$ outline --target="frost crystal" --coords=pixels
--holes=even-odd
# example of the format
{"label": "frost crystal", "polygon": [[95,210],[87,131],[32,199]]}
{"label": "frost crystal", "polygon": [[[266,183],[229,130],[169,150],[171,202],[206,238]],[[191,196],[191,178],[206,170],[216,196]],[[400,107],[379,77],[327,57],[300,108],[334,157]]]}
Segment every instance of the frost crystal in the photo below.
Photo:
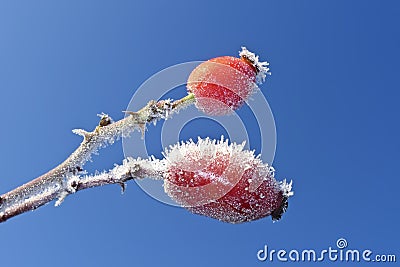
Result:
{"label": "frost crystal", "polygon": [[269,75],[272,73],[268,71],[271,70],[268,68],[269,64],[267,61],[263,62],[259,61],[259,56],[254,53],[250,52],[246,47],[242,47],[242,49],[239,53],[240,56],[250,61],[255,68],[256,68],[258,73],[257,74],[256,81],[259,85],[265,81],[267,73]]}
{"label": "frost crystal", "polygon": [[283,190],[283,196],[288,197],[293,196],[294,194],[294,192],[290,190],[292,190],[292,179],[288,184],[285,178],[281,183],[280,181],[280,185],[282,192]]}

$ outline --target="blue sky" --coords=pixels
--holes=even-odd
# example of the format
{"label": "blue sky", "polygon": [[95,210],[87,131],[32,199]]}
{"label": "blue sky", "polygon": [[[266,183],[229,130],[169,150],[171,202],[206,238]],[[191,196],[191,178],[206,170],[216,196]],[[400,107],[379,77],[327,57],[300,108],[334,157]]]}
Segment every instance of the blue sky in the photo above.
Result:
{"label": "blue sky", "polygon": [[[74,264],[94,266],[261,266],[272,263],[257,261],[256,252],[266,244],[272,249],[326,249],[342,237],[347,239],[350,248],[371,250],[377,253],[399,255],[398,176],[400,134],[398,102],[400,97],[398,79],[400,56],[400,4],[396,1],[305,1],[129,1],[0,1],[0,111],[2,115],[0,137],[0,192],[4,193],[44,173],[64,160],[80,143],[80,138],[70,132],[75,128],[92,129],[98,122],[97,113],[105,112],[117,119],[121,117],[136,89],[153,74],[169,66],[188,61],[201,60],[223,55],[236,55],[241,46],[245,45],[271,63],[272,75],[261,88],[274,114],[277,131],[277,146],[274,164],[278,180],[286,177],[294,180],[295,195],[281,221],[273,224],[269,218],[239,225],[226,224],[160,203],[147,195],[133,182],[129,183],[125,194],[121,195],[117,185],[88,190],[69,197],[58,209],[51,204],[0,224],[0,257],[2,266],[70,266]],[[86,167],[90,170],[108,169],[123,159],[122,144],[118,143],[104,150]],[[331,265],[327,260],[317,265]]]}

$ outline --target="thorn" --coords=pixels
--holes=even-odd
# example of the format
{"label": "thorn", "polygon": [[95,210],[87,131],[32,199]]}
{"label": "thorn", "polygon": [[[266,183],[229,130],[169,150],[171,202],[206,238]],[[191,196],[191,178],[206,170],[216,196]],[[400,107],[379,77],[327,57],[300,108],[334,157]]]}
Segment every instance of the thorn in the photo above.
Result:
{"label": "thorn", "polygon": [[69,194],[65,191],[64,191],[60,193],[58,198],[56,202],[55,203],[55,207],[57,207],[61,205],[64,200],[68,195]]}
{"label": "thorn", "polygon": [[90,134],[90,133],[82,129],[73,129],[72,131],[73,133],[84,137],[85,138],[89,138]]}

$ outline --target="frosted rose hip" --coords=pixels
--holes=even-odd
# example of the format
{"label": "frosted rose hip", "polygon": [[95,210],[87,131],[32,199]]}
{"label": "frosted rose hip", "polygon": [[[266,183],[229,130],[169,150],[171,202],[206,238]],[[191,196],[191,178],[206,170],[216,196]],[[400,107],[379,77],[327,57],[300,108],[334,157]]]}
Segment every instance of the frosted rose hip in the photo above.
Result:
{"label": "frosted rose hip", "polygon": [[261,84],[264,80],[269,70],[267,62],[259,62],[257,56],[243,47],[240,53],[240,58],[225,56],[214,58],[202,63],[192,71],[188,79],[187,85],[188,91],[194,94],[196,98],[196,107],[208,115],[224,115],[228,114],[242,106],[254,91],[257,87],[257,83]]}
{"label": "frosted rose hip", "polygon": [[182,143],[172,147],[164,153],[167,161],[164,184],[164,188],[167,194],[178,203],[194,213],[206,216],[230,223],[239,223],[259,219],[271,215],[273,220],[278,220],[286,210],[288,197],[292,196],[291,183],[287,184],[285,180],[281,182],[277,182],[274,177],[274,169],[263,162],[250,151],[243,150],[243,146],[234,143],[229,145],[227,141],[222,140],[217,142],[206,139],[199,139],[197,143],[192,142]]}

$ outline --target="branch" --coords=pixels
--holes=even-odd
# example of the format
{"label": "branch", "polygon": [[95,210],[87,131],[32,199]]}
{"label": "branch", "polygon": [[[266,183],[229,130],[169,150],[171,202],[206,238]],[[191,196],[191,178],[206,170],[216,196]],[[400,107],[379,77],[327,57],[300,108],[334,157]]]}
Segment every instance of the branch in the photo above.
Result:
{"label": "branch", "polygon": [[23,185],[0,196],[0,222],[3,222],[10,218],[25,212],[33,210],[57,198],[56,206],[64,200],[66,196],[77,191],[107,184],[120,184],[124,190],[125,182],[131,179],[151,177],[150,178],[162,179],[161,169],[157,169],[162,165],[157,160],[125,159],[121,166],[117,166],[108,172],[102,173],[97,175],[81,177],[84,164],[90,159],[92,154],[97,153],[98,150],[112,144],[120,138],[129,136],[134,130],[139,129],[144,133],[146,124],[168,118],[173,114],[193,103],[194,103],[194,96],[190,94],[183,98],[172,102],[171,100],[151,101],[143,108],[136,112],[127,111],[128,116],[116,122],[112,122],[111,118],[107,115],[103,114],[99,124],[91,133],[81,129],[73,130],[74,133],[83,136],[83,140],[77,149],[62,163],[45,174]]}
{"label": "branch", "polygon": [[54,206],[59,206],[68,195],[86,189],[111,184],[120,184],[123,193],[126,187],[125,183],[129,180],[134,179],[152,178],[155,179],[163,179],[164,165],[165,167],[164,160],[159,160],[154,158],[148,159],[134,159],[129,157],[124,159],[122,165],[115,165],[115,167],[109,171],[93,175],[87,175],[83,177],[79,175],[73,175],[68,178],[66,182],[66,190],[58,198]]}

